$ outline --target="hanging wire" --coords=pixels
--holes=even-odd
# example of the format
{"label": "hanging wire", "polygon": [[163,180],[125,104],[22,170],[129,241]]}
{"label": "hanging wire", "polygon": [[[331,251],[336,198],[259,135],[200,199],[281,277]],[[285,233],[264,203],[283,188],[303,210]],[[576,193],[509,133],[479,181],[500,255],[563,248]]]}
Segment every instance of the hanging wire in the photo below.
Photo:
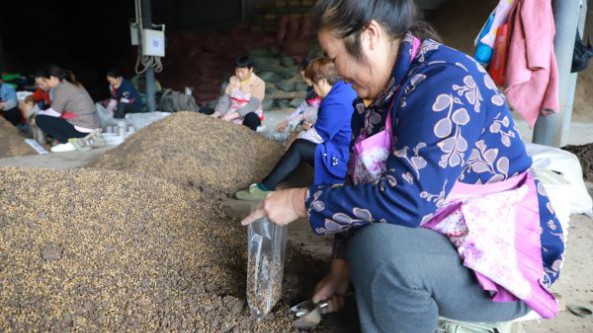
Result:
{"label": "hanging wire", "polygon": [[[161,57],[153,56],[146,56],[142,55],[142,39],[141,32],[143,28],[143,23],[141,14],[142,10],[141,0],[135,0],[136,6],[136,21],[138,22],[139,40],[138,54],[135,69],[136,74],[140,75],[145,73],[149,68],[153,68],[155,73],[160,73],[163,69]],[[162,28],[163,34],[165,33],[165,25],[158,25],[152,24],[152,28]],[[142,68],[139,67],[142,66]]]}

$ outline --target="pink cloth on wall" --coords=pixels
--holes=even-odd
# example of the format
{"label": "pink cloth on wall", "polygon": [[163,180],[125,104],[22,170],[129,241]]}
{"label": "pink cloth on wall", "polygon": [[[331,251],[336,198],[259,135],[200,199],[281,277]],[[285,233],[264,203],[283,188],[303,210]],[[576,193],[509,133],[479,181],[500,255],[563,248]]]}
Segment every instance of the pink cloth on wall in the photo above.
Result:
{"label": "pink cloth on wall", "polygon": [[558,84],[558,71],[554,49],[555,24],[552,7],[551,0],[515,0],[519,2],[514,20],[506,73],[507,80],[504,92],[511,107],[520,114],[532,128],[540,114],[546,115],[559,111]]}

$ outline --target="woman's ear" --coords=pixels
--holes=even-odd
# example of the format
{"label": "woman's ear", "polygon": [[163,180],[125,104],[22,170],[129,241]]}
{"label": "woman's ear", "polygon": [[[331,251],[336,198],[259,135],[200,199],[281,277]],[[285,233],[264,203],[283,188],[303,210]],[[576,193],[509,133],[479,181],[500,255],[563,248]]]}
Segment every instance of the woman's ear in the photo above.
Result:
{"label": "woman's ear", "polygon": [[367,25],[361,34],[361,40],[363,47],[367,48],[372,51],[376,49],[380,39],[382,36],[382,28],[378,22],[372,19]]}

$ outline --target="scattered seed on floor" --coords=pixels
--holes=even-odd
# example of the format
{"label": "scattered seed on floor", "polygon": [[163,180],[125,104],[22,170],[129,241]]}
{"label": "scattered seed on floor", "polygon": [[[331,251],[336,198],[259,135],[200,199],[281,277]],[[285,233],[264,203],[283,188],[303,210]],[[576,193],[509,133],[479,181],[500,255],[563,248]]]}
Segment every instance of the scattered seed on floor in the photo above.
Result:
{"label": "scattered seed on floor", "polygon": [[1,116],[0,117],[0,158],[19,156],[29,155],[36,154],[35,150],[25,143],[25,137],[19,134],[19,130]]}

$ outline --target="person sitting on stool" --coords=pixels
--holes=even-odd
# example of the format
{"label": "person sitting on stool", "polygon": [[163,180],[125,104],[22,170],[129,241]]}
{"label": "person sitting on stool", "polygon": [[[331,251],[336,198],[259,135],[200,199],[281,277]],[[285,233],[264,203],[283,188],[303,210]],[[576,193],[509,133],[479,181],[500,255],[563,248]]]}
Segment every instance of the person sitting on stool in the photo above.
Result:
{"label": "person sitting on stool", "polygon": [[252,72],[254,67],[253,62],[249,56],[242,56],[236,59],[235,75],[231,77],[228,85],[223,96],[219,100],[214,112],[211,116],[221,119],[225,121],[244,125],[255,132],[260,125],[264,118],[262,104],[265,97],[265,82]]}
{"label": "person sitting on stool", "polygon": [[291,174],[295,171],[302,162],[306,162],[314,167],[314,185],[330,185],[342,183],[346,174],[349,155],[349,145],[352,134],[351,127],[351,120],[354,109],[353,102],[357,96],[351,84],[343,82],[330,58],[318,58],[313,60],[306,70],[305,75],[312,83],[316,94],[322,99],[318,111],[318,118],[315,124],[308,130],[301,132],[268,176],[260,183],[251,184],[249,188],[235,194],[236,199],[254,201],[263,199]]}
{"label": "person sitting on stool", "polygon": [[77,150],[73,144],[67,141],[72,138],[83,138],[100,127],[100,123],[97,111],[92,99],[86,90],[76,79],[73,73],[52,65],[47,73],[39,73],[37,78],[42,79],[45,87],[51,89],[52,103],[50,108],[39,112],[35,119],[36,126],[61,143],[51,148],[51,152],[63,152]]}
{"label": "person sitting on stool", "polygon": [[137,113],[142,112],[142,108],[143,104],[140,95],[132,83],[124,78],[119,71],[112,70],[107,73],[107,81],[110,83],[109,88],[111,95],[108,106],[108,110],[114,111],[114,118],[119,119],[124,118],[126,113]]}

